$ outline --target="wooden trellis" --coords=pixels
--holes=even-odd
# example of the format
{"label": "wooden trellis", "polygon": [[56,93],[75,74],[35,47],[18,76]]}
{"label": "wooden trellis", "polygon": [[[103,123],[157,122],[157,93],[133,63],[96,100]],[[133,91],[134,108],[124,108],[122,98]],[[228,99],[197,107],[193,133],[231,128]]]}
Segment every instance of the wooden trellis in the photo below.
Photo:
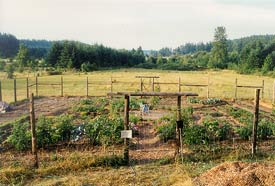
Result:
{"label": "wooden trellis", "polygon": [[[177,155],[182,144],[181,141],[182,127],[183,129],[182,123],[183,125],[181,114],[181,97],[184,96],[184,97],[191,96],[198,96],[198,94],[189,92],[176,92],[172,93],[164,92],[135,92],[137,93],[129,92],[118,92],[116,93],[108,93],[107,95],[112,97],[113,96],[117,95],[118,96],[124,96],[124,130],[129,130],[129,111],[130,97],[133,96],[162,96],[177,97],[177,116],[176,135],[177,143],[175,151],[175,155]],[[125,138],[124,141],[124,157],[125,161],[129,162],[129,138]]]}

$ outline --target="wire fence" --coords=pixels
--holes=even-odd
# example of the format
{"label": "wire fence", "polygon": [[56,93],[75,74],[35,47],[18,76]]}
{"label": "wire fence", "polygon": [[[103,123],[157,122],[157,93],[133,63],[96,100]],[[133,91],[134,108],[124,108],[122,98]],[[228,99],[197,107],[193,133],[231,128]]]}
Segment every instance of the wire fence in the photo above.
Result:
{"label": "wire fence", "polygon": [[275,84],[273,80],[267,80],[255,79],[250,81],[235,79],[228,79],[225,81],[214,78],[212,79],[207,76],[202,76],[199,80],[195,81],[191,79],[186,80],[180,76],[177,78],[171,79],[159,78],[155,79],[151,78],[146,78],[146,76],[132,77],[100,77],[80,75],[82,76],[52,76],[12,79],[8,79],[0,81],[0,101],[11,102],[17,102],[17,101],[29,98],[29,94],[34,93],[35,96],[106,96],[107,93],[112,92],[195,92],[199,94],[199,97],[212,98],[239,99],[254,99],[254,89],[259,87],[262,91],[262,95],[261,99],[274,103],[275,101]]}

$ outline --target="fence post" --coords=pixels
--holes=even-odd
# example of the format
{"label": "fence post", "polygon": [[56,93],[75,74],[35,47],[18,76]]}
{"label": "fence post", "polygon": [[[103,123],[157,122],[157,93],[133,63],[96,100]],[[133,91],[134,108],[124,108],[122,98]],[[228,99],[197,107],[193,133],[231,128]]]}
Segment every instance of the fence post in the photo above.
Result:
{"label": "fence post", "polygon": [[32,153],[34,156],[34,167],[37,168],[38,168],[38,158],[36,142],[36,138],[35,123],[35,118],[34,103],[33,94],[32,92],[30,99],[30,122],[31,126],[32,142]]}
{"label": "fence post", "polygon": [[181,92],[181,78],[179,76],[178,87],[178,91]]}
{"label": "fence post", "polygon": [[[129,130],[129,95],[125,95],[124,100],[124,130]],[[130,139],[126,138],[124,140],[124,159],[128,164],[129,162],[129,140]]]}
{"label": "fence post", "polygon": [[235,100],[237,100],[237,83],[238,81],[236,77],[235,82]]}
{"label": "fence post", "polygon": [[26,78],[26,96],[28,100],[29,98],[29,80],[30,79]]}
{"label": "fence post", "polygon": [[0,80],[0,101],[2,101],[2,85]]}
{"label": "fence post", "polygon": [[273,102],[271,103],[275,104],[275,81],[274,79],[273,88]]}
{"label": "fence post", "polygon": [[36,86],[36,96],[38,96],[38,77],[36,76],[35,84]]}
{"label": "fence post", "polygon": [[141,77],[140,82],[140,91],[143,92],[143,81]]}
{"label": "fence post", "polygon": [[86,95],[88,98],[89,90],[89,84],[88,75],[86,78]]}
{"label": "fence post", "polygon": [[16,103],[17,102],[17,98],[16,85],[16,79],[14,79],[14,102]]}
{"label": "fence post", "polygon": [[177,119],[176,134],[176,143],[175,156],[176,158],[176,156],[179,152],[181,141],[180,143],[181,138],[181,134],[180,130],[183,128],[180,126],[179,127],[179,123],[181,120],[181,96],[178,96],[177,99]]}
{"label": "fence post", "polygon": [[257,129],[259,117],[259,101],[260,89],[256,89],[255,93],[255,97],[254,114],[253,124],[252,139],[252,156],[253,158],[256,152],[257,138]]}
{"label": "fence post", "polygon": [[210,78],[208,74],[207,85],[207,100],[209,97],[209,90]]}
{"label": "fence post", "polygon": [[111,94],[113,91],[113,80],[111,76],[110,88]]}
{"label": "fence post", "polygon": [[61,97],[63,97],[63,76],[61,76]]}
{"label": "fence post", "polygon": [[263,87],[262,90],[262,99],[264,99],[264,80],[263,78],[262,87]]}
{"label": "fence post", "polygon": [[154,78],[152,78],[152,92],[154,92],[154,87],[155,81],[154,83]]}

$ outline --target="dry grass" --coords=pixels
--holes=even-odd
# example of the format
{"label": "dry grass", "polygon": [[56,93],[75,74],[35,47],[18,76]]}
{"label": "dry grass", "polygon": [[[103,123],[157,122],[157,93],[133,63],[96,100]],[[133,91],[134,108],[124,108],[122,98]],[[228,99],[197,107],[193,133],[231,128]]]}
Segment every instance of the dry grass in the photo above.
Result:
{"label": "dry grass", "polygon": [[191,185],[192,181],[191,178],[185,170],[184,165],[172,164],[162,165],[150,163],[150,164],[139,165],[131,167],[123,166],[116,168],[108,166],[93,166],[93,163],[100,157],[89,151],[85,151],[81,152],[77,151],[74,152],[64,151],[59,153],[47,152],[40,152],[39,157],[40,163],[40,167],[36,170],[32,168],[32,156],[29,154],[21,154],[15,155],[11,153],[2,154],[0,168],[0,185],[5,184],[10,185],[14,184],[23,185],[102,185],[106,186],[113,185],[173,185]]}
{"label": "dry grass", "polygon": [[[159,82],[173,82],[177,83],[180,76],[182,83],[191,84],[207,84],[209,76],[210,84],[209,90],[210,92],[210,97],[229,98],[234,98],[235,80],[237,78],[240,85],[261,85],[264,78],[265,82],[265,100],[270,102],[273,95],[273,78],[253,75],[241,75],[229,70],[219,71],[167,71],[153,70],[131,69],[122,69],[120,70],[99,71],[86,74],[78,74],[67,73],[63,75],[64,81],[64,95],[77,96],[86,96],[86,78],[88,75],[90,83],[94,83],[94,85],[90,85],[89,94],[95,96],[104,95],[108,92],[110,92],[111,87],[110,85],[111,77],[119,83],[113,83],[113,91],[138,91],[140,88],[140,79],[135,78],[135,76],[142,75],[148,76],[149,75],[160,76]],[[30,85],[35,82],[34,74],[17,74],[18,100],[26,98],[26,77],[30,76]],[[13,80],[2,79],[3,99],[8,102],[13,101]],[[38,94],[42,96],[47,96],[60,95],[60,86],[53,86],[39,86],[39,90]],[[60,83],[60,76],[42,76],[38,78],[40,83]],[[245,98],[254,98],[254,90],[250,89],[240,88],[238,91],[238,97]],[[190,91],[198,93],[202,97],[206,97],[206,88],[202,87],[186,87],[182,87],[182,91]],[[178,91],[178,85],[160,85],[160,91],[164,91],[171,92]],[[149,79],[145,80],[146,86],[145,91],[152,91]],[[35,92],[35,87],[32,87],[31,92]],[[95,85],[96,82],[101,82],[101,85]]]}

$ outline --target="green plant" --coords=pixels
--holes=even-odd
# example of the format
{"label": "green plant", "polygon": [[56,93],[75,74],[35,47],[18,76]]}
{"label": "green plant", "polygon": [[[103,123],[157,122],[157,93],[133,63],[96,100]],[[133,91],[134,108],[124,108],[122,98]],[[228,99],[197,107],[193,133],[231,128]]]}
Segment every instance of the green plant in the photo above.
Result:
{"label": "green plant", "polygon": [[239,135],[241,139],[246,140],[247,140],[251,137],[252,131],[252,125],[248,125],[250,126],[243,126],[236,128],[235,127],[235,132]]}
{"label": "green plant", "polygon": [[152,110],[160,101],[160,97],[156,96],[154,96],[150,98],[150,106]]}
{"label": "green plant", "polygon": [[142,117],[138,116],[132,114],[129,116],[129,120],[130,122],[135,124],[135,125],[142,119],[140,118]]}
{"label": "green plant", "polygon": [[88,121],[88,122],[85,126],[86,135],[87,135],[92,145],[108,145],[120,143],[122,141],[120,137],[120,131],[123,130],[123,121],[121,117],[110,118],[106,115],[102,115],[97,117],[92,120]]}
{"label": "green plant", "polygon": [[156,129],[158,136],[159,134],[160,139],[166,142],[171,139],[174,139],[176,135],[176,124],[175,117],[171,116],[165,116],[161,118],[157,121],[157,124]]}
{"label": "green plant", "polygon": [[258,127],[257,134],[258,138],[262,139],[263,140],[269,139],[267,138],[273,135],[272,124],[272,123],[267,120],[264,119],[260,121]]}
{"label": "green plant", "polygon": [[54,132],[52,127],[53,123],[53,120],[49,118],[42,116],[43,117],[39,117],[36,124],[37,143],[38,147],[42,147],[43,148],[48,145],[52,143],[53,141],[52,137],[53,139],[52,133]]}
{"label": "green plant", "polygon": [[189,145],[207,144],[209,143],[209,136],[208,136],[206,127],[199,125],[192,125],[185,129],[183,138],[185,143]]}
{"label": "green plant", "polygon": [[15,72],[14,66],[10,64],[11,65],[6,65],[5,68],[6,74],[7,72],[7,77],[8,79],[12,79],[14,75],[14,70]]}
{"label": "green plant", "polygon": [[11,135],[8,137],[7,142],[14,146],[16,150],[23,151],[29,149],[31,146],[31,134],[29,130],[29,123],[25,122],[26,123],[16,122],[13,125],[13,127]]}
{"label": "green plant", "polygon": [[70,115],[64,114],[55,118],[54,121],[52,133],[52,139],[54,142],[61,141],[69,141],[71,138],[72,131],[74,127],[72,121],[73,123],[73,117]]}

